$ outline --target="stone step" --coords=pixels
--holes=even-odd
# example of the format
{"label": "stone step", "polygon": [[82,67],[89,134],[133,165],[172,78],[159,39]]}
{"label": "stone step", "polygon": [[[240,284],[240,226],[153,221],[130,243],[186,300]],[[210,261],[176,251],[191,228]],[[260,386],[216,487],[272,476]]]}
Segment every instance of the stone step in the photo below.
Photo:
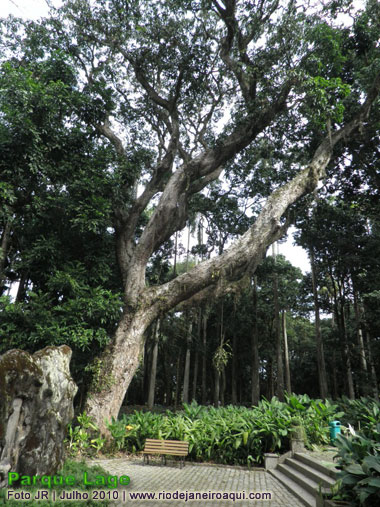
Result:
{"label": "stone step", "polygon": [[336,480],[329,475],[329,471],[326,467],[322,472],[320,467],[316,468],[308,462],[308,464],[298,459],[293,457],[294,458],[287,458],[284,463],[302,474],[316,483],[318,488],[318,486],[325,488],[329,488],[335,484]]}
{"label": "stone step", "polygon": [[329,492],[331,487],[336,483],[338,471],[332,463],[325,463],[329,466],[327,466],[306,454],[301,452],[296,452],[291,456],[284,456],[275,469],[268,471],[275,477],[305,505],[316,507],[318,498],[321,493]]}
{"label": "stone step", "polygon": [[307,507],[316,507],[316,499],[313,494],[312,494],[307,491],[291,478],[279,469],[280,465],[275,469],[267,471],[276,478],[280,482],[295,496]]}
{"label": "stone step", "polygon": [[318,483],[315,481],[307,477],[292,467],[288,465],[284,464],[279,464],[276,470],[278,470],[287,476],[310,494],[314,495],[318,488]]}
{"label": "stone step", "polygon": [[337,474],[338,470],[332,463],[331,466],[326,466],[322,463],[316,460],[310,456],[304,453],[294,453],[293,458],[327,475],[333,479],[337,480]]}

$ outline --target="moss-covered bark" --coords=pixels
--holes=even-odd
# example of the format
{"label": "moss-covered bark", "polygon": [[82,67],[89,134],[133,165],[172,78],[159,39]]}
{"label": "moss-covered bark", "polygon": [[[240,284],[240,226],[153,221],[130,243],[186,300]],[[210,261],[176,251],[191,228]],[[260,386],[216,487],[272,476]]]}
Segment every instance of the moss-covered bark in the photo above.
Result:
{"label": "moss-covered bark", "polygon": [[71,349],[65,345],[60,347],[47,347],[33,355],[21,350],[11,350],[0,357],[0,487],[7,485],[7,473],[11,471],[29,475],[53,475],[62,464],[64,451],[63,442],[67,425],[74,415],[73,401],[77,388],[71,377],[69,367],[71,356]]}

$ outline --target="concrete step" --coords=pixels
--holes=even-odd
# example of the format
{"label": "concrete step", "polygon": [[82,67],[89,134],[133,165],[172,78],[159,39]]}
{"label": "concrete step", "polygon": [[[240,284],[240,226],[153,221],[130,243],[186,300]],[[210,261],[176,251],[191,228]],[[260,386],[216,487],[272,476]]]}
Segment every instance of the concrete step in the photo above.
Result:
{"label": "concrete step", "polygon": [[320,467],[316,468],[308,462],[308,464],[298,459],[293,457],[294,458],[287,458],[284,463],[302,474],[313,481],[319,486],[319,485],[324,488],[329,488],[335,484],[336,480],[329,475],[329,470],[325,468],[322,472]]}
{"label": "concrete step", "polygon": [[305,453],[296,452],[292,457],[289,456],[273,470],[269,472],[275,477],[305,505],[309,507],[315,507],[317,504],[317,498],[320,493],[330,491],[331,486],[335,485],[337,470],[332,464],[326,467],[323,463],[317,461]]}
{"label": "concrete step", "polygon": [[313,495],[318,488],[318,483],[315,481],[307,477],[292,467],[285,464],[281,464],[275,469],[278,470],[295,482],[302,488],[309,493]]}
{"label": "concrete step", "polygon": [[317,470],[318,470],[332,478],[336,480],[337,476],[338,469],[332,464],[325,465],[321,462],[317,461],[310,456],[304,453],[294,453],[293,458]]}
{"label": "concrete step", "polygon": [[280,465],[276,468],[268,471],[278,480],[295,496],[307,507],[316,507],[316,500],[313,494],[308,492],[295,481],[286,474],[279,469]]}

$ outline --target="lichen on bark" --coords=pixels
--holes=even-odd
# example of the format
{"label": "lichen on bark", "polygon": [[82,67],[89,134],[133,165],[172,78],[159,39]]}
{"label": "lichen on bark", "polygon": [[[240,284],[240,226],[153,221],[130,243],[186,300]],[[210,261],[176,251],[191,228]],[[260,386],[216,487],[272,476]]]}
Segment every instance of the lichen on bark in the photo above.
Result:
{"label": "lichen on bark", "polygon": [[7,472],[17,472],[21,475],[53,475],[62,464],[64,453],[64,440],[66,427],[74,415],[73,399],[77,391],[77,387],[71,377],[69,367],[71,356],[71,349],[65,345],[60,347],[48,347],[31,355],[23,350],[10,350],[0,357],[0,487],[7,486]]}

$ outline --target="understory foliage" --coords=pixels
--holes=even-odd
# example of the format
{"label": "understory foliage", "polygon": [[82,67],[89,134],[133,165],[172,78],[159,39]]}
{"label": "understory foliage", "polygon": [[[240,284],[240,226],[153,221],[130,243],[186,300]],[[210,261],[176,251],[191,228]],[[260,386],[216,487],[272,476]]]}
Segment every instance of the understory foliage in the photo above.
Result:
{"label": "understory foliage", "polygon": [[348,427],[349,425],[358,430],[361,434],[370,438],[374,433],[379,432],[380,416],[380,404],[379,400],[363,397],[356,400],[351,400],[346,397],[343,397],[337,401],[339,408],[344,414],[341,419],[341,422]]}
{"label": "understory foliage", "polygon": [[115,437],[120,426],[132,426],[131,430],[127,432],[123,439],[124,450],[135,452],[143,449],[145,438],[176,439],[189,441],[189,458],[198,461],[214,461],[218,463],[248,465],[262,463],[265,452],[286,452],[290,446],[290,437],[295,426],[303,426],[306,432],[308,446],[315,444],[328,444],[328,423],[335,413],[336,407],[320,400],[312,400],[307,396],[289,396],[286,402],[281,402],[274,396],[270,401],[263,399],[257,407],[251,408],[231,406],[217,408],[200,406],[195,403],[184,405],[184,410],[176,413],[169,411],[164,415],[136,412],[132,415],[123,417],[118,421],[113,421],[109,428]]}
{"label": "understory foliage", "polygon": [[[342,470],[339,475],[338,483],[336,487],[337,491],[335,498],[349,501],[351,505],[362,505],[366,507],[374,507],[379,506],[380,494],[380,423],[379,421],[376,426],[371,428],[370,437],[361,432],[356,433],[352,428],[349,437],[338,435],[336,444],[338,448],[338,462]],[[379,420],[378,413],[377,420]]]}
{"label": "understory foliage", "polygon": [[333,488],[334,499],[347,501],[354,506],[361,505],[365,507],[374,507],[379,505],[380,497],[380,401],[363,397],[356,400],[351,400],[343,396],[337,403],[340,409],[344,412],[341,418],[342,423],[348,427],[348,435],[338,435],[336,440],[338,465],[341,469],[336,486]]}
{"label": "understory foliage", "polygon": [[[331,403],[327,400],[314,400],[305,395],[300,396],[288,395],[285,402],[281,402],[274,396],[270,401],[264,398],[257,407],[229,406],[216,408],[212,406],[203,406],[196,403],[185,404],[182,411],[174,412],[168,410],[164,413],[142,412],[135,411],[132,415],[124,415],[118,420],[113,419],[107,426],[113,438],[113,450],[119,451],[136,452],[143,451],[146,438],[184,440],[189,442],[189,456],[192,461],[211,461],[223,464],[257,465],[263,462],[264,452],[286,452],[290,447],[290,438],[295,428],[303,427],[306,435],[306,446],[329,444],[329,421],[340,416],[337,405]],[[95,433],[92,438],[85,438],[80,430],[74,431],[70,428],[70,434],[67,445],[73,450],[78,446],[82,452],[91,451],[91,440],[93,450],[97,442]],[[85,439],[85,445],[80,445]],[[86,425],[89,420],[85,417]]]}

